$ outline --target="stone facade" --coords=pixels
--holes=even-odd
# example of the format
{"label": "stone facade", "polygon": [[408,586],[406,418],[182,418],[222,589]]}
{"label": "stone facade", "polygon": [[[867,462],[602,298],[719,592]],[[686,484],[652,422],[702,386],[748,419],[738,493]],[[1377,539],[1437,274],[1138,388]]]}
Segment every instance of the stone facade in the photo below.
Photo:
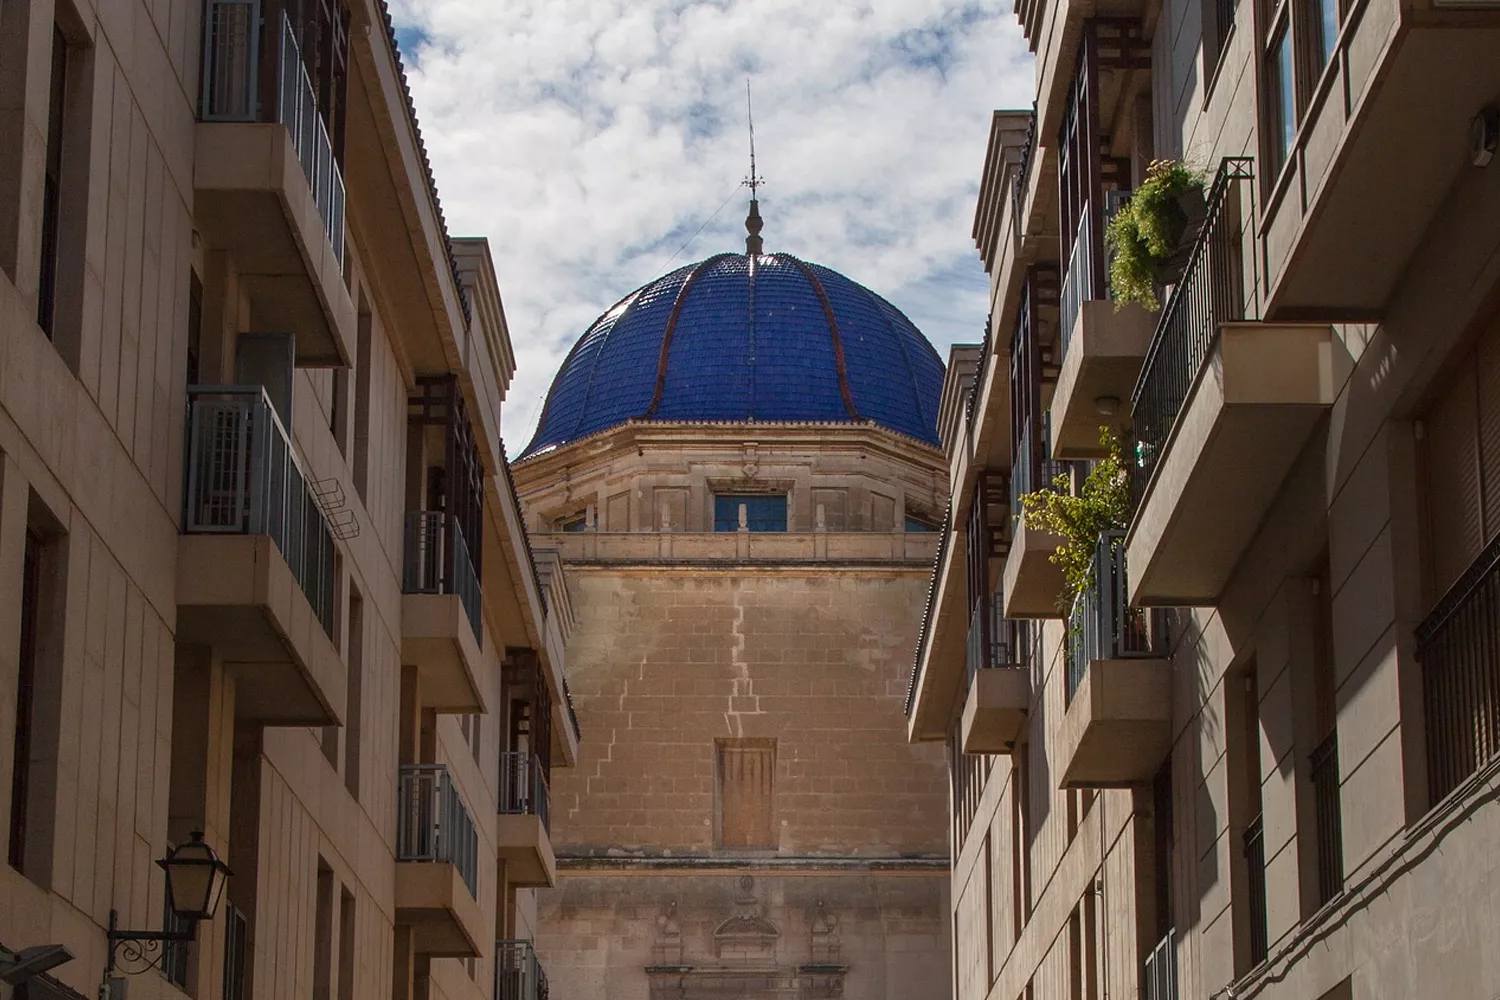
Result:
{"label": "stone facade", "polygon": [[[559,995],[638,1000],[672,997],[942,997],[948,980],[944,761],[935,748],[906,746],[902,733],[901,696],[937,533],[868,530],[872,507],[929,511],[943,471],[935,451],[877,429],[763,427],[748,445],[743,428],[631,425],[519,464],[515,471],[530,525],[543,530],[584,512],[586,530],[536,536],[564,558],[577,621],[567,650],[570,685],[586,733],[578,764],[553,782],[553,835],[559,855],[559,889],[540,898],[538,945]],[[788,490],[791,532],[705,531],[714,493],[769,487]],[[828,529],[832,497],[850,498],[838,514],[866,530]],[[681,496],[681,521],[646,505],[663,495]],[[764,761],[735,772],[724,755],[741,752]],[[756,786],[748,803],[736,782],[752,771]]]}
{"label": "stone facade", "polygon": [[[977,364],[970,419],[952,434],[954,528],[920,640],[908,706],[911,738],[950,744],[954,855],[955,991],[960,1000],[1077,1000],[1099,997],[1367,1000],[1416,996],[1490,997],[1500,993],[1500,970],[1487,932],[1500,918],[1492,841],[1497,827],[1497,678],[1493,646],[1496,528],[1483,496],[1500,441],[1488,421],[1496,369],[1500,174],[1460,155],[1465,121],[1492,135],[1500,67],[1448,75],[1500,36],[1498,16],[1373,2],[1323,6],[1306,22],[1296,5],[1123,3],[1096,10],[1045,2],[1018,11],[1037,58],[1037,111],[996,113],[974,232],[993,284],[992,328]],[[1185,271],[1162,275],[1160,314],[1110,303],[1098,228],[1161,156],[1207,171],[1204,223]],[[1101,423],[1122,434],[1133,486],[1126,524],[1095,562],[1099,587],[1068,595],[1031,529],[1013,529],[1015,497],[1058,470],[1081,482]]]}
{"label": "stone facade", "polygon": [[[158,932],[167,915],[160,859],[196,831],[234,869],[220,907],[157,973],[122,960],[134,1000],[492,998],[503,939],[531,938],[535,888],[554,876],[524,870],[552,857],[532,799],[512,792],[499,763],[518,750],[567,766],[577,745],[561,676],[566,602],[550,615],[507,475],[498,414],[515,365],[487,244],[448,240],[380,1],[19,0],[0,5],[0,811],[0,945],[9,951],[60,943],[73,958],[16,992],[24,996],[101,996],[111,927]],[[329,81],[316,99],[308,75],[313,47]],[[297,130],[277,119],[290,106],[306,116]]]}

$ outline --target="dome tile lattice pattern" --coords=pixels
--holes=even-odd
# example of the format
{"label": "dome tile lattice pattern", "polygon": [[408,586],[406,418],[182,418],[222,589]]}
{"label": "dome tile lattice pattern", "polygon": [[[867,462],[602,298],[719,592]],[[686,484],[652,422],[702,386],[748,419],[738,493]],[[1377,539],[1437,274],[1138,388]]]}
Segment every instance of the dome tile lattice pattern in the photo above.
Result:
{"label": "dome tile lattice pattern", "polygon": [[522,458],[637,419],[676,422],[870,422],[937,446],[936,420],[944,367],[933,347],[899,310],[871,291],[835,271],[783,254],[758,255],[722,254],[675,271],[634,292],[600,317],[575,345],[552,384],[536,434]]}

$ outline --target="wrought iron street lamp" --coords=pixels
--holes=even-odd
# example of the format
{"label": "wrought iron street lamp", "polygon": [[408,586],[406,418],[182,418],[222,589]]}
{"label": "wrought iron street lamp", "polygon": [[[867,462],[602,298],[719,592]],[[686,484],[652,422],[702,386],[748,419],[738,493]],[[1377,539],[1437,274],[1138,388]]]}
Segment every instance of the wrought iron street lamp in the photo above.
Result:
{"label": "wrought iron street lamp", "polygon": [[111,911],[108,933],[109,953],[105,976],[106,984],[119,963],[128,974],[143,972],[160,964],[167,953],[166,944],[190,943],[196,937],[196,925],[201,920],[212,919],[220,902],[227,879],[233,873],[205,841],[201,831],[193,831],[189,842],[174,848],[166,858],[156,862],[166,873],[167,906],[184,926],[177,930],[137,931],[116,928],[116,911]]}

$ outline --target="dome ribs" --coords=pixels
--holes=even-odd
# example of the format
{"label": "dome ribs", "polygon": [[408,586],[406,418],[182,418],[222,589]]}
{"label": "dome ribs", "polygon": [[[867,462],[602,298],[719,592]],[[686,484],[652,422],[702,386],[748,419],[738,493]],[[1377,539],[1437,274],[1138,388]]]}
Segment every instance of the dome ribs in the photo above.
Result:
{"label": "dome ribs", "polygon": [[669,356],[675,329],[689,293],[699,277],[712,265],[730,256],[729,254],[719,254],[702,261],[694,267],[679,289],[670,315],[664,330],[652,399],[642,418],[647,420],[654,419],[662,401],[667,378]]}
{"label": "dome ribs", "polygon": [[827,324],[832,343],[839,386],[845,407],[851,419],[855,421],[862,420],[853,398],[849,384],[844,352],[838,322],[830,300],[822,283],[810,266],[805,262],[791,255],[785,255],[801,272],[814,290],[821,304]]}

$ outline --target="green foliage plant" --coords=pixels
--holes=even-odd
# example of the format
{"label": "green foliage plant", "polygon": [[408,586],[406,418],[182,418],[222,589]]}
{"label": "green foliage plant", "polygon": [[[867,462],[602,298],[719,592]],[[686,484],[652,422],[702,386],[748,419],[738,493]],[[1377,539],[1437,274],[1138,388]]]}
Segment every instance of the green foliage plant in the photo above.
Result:
{"label": "green foliage plant", "polygon": [[1083,481],[1078,496],[1070,495],[1068,476],[1058,475],[1051,490],[1039,490],[1022,496],[1023,522],[1028,529],[1052,533],[1063,538],[1050,560],[1063,570],[1066,588],[1058,604],[1065,614],[1089,582],[1100,537],[1107,531],[1127,528],[1129,519],[1128,469],[1123,459],[1121,439],[1108,428],[1101,428],[1101,444],[1106,450],[1106,457],[1096,462]]}
{"label": "green foliage plant", "polygon": [[1176,160],[1159,160],[1151,162],[1145,179],[1126,204],[1110,219],[1105,235],[1110,257],[1110,287],[1118,306],[1135,301],[1153,312],[1161,308],[1156,293],[1157,276],[1179,248],[1188,220],[1180,202],[1183,196],[1204,191],[1204,176]]}

